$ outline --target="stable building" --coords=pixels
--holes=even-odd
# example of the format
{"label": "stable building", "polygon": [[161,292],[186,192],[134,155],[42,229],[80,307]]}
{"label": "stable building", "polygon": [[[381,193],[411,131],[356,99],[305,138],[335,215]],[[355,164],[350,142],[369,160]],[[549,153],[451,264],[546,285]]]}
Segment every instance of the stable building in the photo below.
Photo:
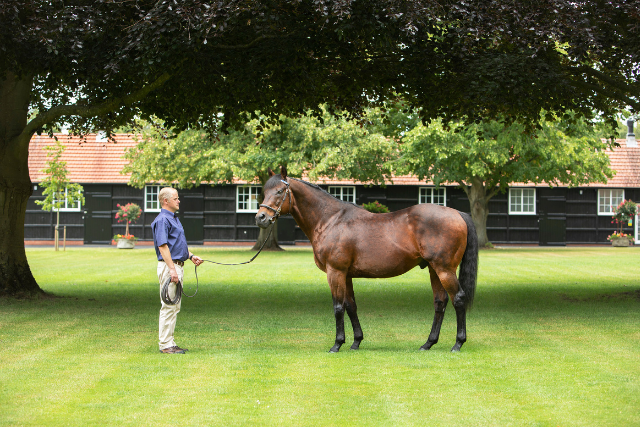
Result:
{"label": "stable building", "polygon": [[[611,222],[612,208],[625,198],[640,202],[640,148],[619,140],[621,147],[609,153],[612,168],[617,174],[607,183],[597,183],[573,188],[526,184],[514,184],[491,199],[487,227],[488,237],[494,244],[528,244],[551,245],[584,244],[608,244],[607,238],[616,228]],[[163,184],[149,183],[141,189],[128,186],[129,176],[121,172],[126,163],[123,156],[127,149],[135,147],[136,141],[133,135],[117,134],[113,143],[100,135],[89,135],[84,138],[58,134],[57,138],[66,147],[61,160],[67,162],[68,179],[84,187],[85,205],[64,206],[60,212],[60,225],[67,227],[67,244],[111,244],[114,234],[124,234],[125,226],[115,219],[118,204],[135,203],[141,206],[142,214],[137,223],[130,225],[130,233],[139,238],[138,244],[152,244],[151,224],[160,210],[157,195]],[[261,185],[239,181],[233,184],[217,185],[205,184],[189,189],[180,189],[181,209],[178,214],[189,243],[201,245],[243,245],[254,244],[260,232],[253,219],[258,209],[257,198],[261,191]],[[368,185],[359,182],[327,180],[317,183],[337,198],[359,204],[378,201],[394,211],[420,203],[434,203],[469,212],[469,202],[463,190],[454,185],[436,186],[412,176],[398,176],[385,187]],[[25,221],[25,244],[50,244],[54,239],[55,212],[45,212],[34,201],[44,199],[40,183],[46,177],[42,172],[47,160],[45,146],[55,144],[55,140],[45,135],[35,136],[30,142],[29,167],[34,192],[28,203]],[[289,215],[279,218],[278,241],[282,244],[308,244],[308,240]],[[638,243],[637,217],[632,226],[623,228],[625,232],[634,234]]]}

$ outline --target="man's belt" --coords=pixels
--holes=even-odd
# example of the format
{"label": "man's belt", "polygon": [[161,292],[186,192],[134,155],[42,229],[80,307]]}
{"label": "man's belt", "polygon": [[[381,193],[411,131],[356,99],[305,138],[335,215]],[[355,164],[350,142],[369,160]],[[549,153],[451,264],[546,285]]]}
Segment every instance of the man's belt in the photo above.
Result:
{"label": "man's belt", "polygon": [[[178,260],[172,260],[174,264],[178,265],[182,267],[184,266],[184,261]],[[164,260],[163,260],[159,262],[164,262]]]}

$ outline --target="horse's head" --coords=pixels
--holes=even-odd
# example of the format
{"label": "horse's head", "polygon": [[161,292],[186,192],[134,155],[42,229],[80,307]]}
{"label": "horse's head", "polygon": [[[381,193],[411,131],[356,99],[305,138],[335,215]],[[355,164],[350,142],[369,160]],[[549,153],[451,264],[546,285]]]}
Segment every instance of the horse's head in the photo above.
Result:
{"label": "horse's head", "polygon": [[287,174],[286,167],[282,166],[280,175],[275,174],[270,168],[269,173],[270,177],[264,187],[264,198],[256,217],[256,224],[262,228],[266,228],[271,224],[282,214],[286,214],[291,211],[292,203],[292,197],[287,178]]}

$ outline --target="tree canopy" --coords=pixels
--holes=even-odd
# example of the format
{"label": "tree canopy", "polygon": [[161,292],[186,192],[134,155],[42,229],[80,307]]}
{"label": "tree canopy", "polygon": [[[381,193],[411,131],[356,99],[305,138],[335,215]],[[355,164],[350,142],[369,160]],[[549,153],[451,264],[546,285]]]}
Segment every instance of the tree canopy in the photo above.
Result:
{"label": "tree canopy", "polygon": [[360,125],[356,122],[325,112],[320,119],[310,114],[295,118],[281,117],[280,123],[263,130],[259,138],[255,136],[260,125],[260,119],[248,121],[242,130],[230,132],[213,139],[203,131],[192,130],[176,133],[157,123],[147,123],[144,127],[138,145],[127,152],[125,158],[130,161],[121,173],[132,173],[130,184],[142,188],[147,182],[178,182],[181,187],[191,187],[202,182],[219,183],[230,183],[236,180],[265,183],[268,178],[267,169],[286,165],[289,176],[300,177],[305,173],[314,181],[321,178],[352,179],[368,183],[383,183],[393,176],[392,162],[398,155],[395,142],[372,129]]}

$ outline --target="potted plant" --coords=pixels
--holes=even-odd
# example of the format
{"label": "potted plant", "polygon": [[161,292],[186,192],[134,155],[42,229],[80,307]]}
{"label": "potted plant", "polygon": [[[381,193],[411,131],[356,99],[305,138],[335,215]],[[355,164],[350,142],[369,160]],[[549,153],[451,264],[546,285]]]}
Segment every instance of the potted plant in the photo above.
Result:
{"label": "potted plant", "polygon": [[609,236],[608,235],[608,240],[612,242],[612,246],[619,247],[629,246],[629,245],[634,236],[631,236],[622,232],[622,226],[626,223],[631,227],[633,219],[637,213],[637,204],[630,200],[623,200],[617,207],[613,207],[613,218],[612,223],[617,223],[618,230]]}
{"label": "potted plant", "polygon": [[632,237],[627,234],[623,233],[613,232],[607,239],[612,242],[612,246],[617,247],[625,247],[629,246]]}
{"label": "potted plant", "polygon": [[125,235],[115,234],[114,239],[117,243],[117,248],[122,249],[129,249],[135,247],[135,243],[137,238],[129,233],[129,224],[134,223],[138,220],[141,214],[141,210],[140,206],[134,203],[129,203],[125,205],[116,204],[119,209],[115,216],[119,223],[124,221],[126,225]]}

